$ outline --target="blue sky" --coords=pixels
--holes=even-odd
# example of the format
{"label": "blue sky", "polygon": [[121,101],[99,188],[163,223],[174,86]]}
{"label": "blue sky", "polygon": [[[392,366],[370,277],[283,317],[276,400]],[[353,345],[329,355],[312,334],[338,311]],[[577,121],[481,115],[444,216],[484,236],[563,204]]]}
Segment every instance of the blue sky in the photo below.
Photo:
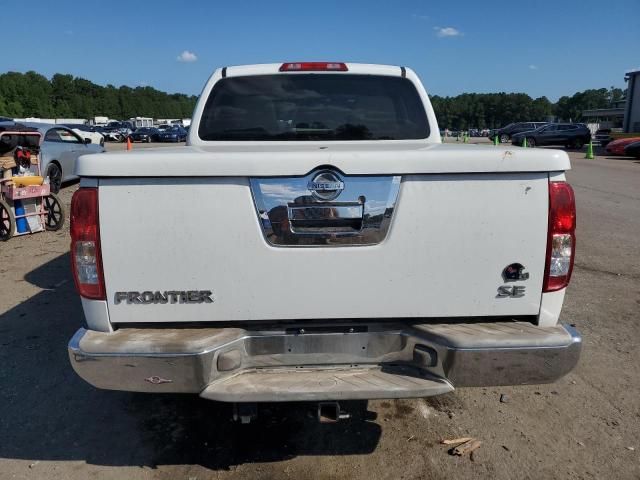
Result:
{"label": "blue sky", "polygon": [[[430,94],[453,95],[465,92],[523,91],[535,97],[545,95],[552,100],[584,89],[624,85],[624,72],[640,66],[640,0],[615,0],[496,1],[346,1],[215,1],[67,0],[63,2],[0,0],[3,14],[2,38],[16,40],[6,42],[0,57],[0,72],[34,70],[49,77],[57,71],[83,77],[100,84],[150,85],[164,91],[198,94],[213,69],[225,65],[305,60],[351,61],[405,65],[417,71]],[[6,20],[15,11],[16,21]]]}

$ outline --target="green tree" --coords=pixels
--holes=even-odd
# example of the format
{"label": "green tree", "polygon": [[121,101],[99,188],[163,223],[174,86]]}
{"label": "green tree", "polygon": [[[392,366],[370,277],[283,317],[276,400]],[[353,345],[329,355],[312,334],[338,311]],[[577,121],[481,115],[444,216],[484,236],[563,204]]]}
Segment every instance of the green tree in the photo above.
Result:
{"label": "green tree", "polygon": [[[158,118],[182,118],[191,116],[198,97],[176,93],[169,94],[150,87],[102,86],[85,79],[66,74],[56,74],[50,79],[31,71],[26,73],[8,72],[0,75],[0,115],[19,117],[31,116],[63,118],[67,117],[89,118],[100,115],[122,119],[138,116]],[[554,115],[564,120],[580,121],[582,110],[609,107],[625,95],[621,88],[610,87],[585,91],[562,97],[554,104],[544,97],[534,99],[523,93],[467,93],[452,97],[431,96],[431,101],[441,127],[453,129],[480,128],[495,128],[517,121],[543,121]]]}

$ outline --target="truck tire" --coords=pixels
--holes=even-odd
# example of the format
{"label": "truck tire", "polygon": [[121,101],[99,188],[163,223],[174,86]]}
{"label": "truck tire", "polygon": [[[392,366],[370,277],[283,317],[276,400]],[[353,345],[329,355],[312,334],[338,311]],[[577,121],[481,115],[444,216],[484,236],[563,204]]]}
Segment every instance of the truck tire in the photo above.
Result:
{"label": "truck tire", "polygon": [[14,236],[16,223],[13,211],[9,206],[4,200],[0,200],[0,241],[6,241]]}
{"label": "truck tire", "polygon": [[499,137],[500,144],[501,143],[508,143],[510,140],[510,138],[508,134],[501,134]]}

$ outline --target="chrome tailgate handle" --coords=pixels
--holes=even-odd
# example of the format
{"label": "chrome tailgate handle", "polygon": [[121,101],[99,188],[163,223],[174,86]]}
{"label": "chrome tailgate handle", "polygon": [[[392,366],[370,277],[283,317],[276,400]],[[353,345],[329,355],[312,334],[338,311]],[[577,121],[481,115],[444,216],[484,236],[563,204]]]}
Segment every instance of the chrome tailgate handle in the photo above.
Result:
{"label": "chrome tailgate handle", "polygon": [[276,246],[330,246],[349,245],[353,246],[378,244],[387,236],[401,184],[401,176],[347,176],[334,169],[314,170],[304,177],[274,177],[250,179],[251,190],[258,216],[266,242]]}
{"label": "chrome tailgate handle", "polygon": [[325,234],[346,235],[357,235],[362,229],[363,224],[364,206],[360,203],[344,203],[342,204],[323,204],[301,205],[294,204],[288,206],[288,216],[291,232],[295,234],[310,235],[321,235]]}

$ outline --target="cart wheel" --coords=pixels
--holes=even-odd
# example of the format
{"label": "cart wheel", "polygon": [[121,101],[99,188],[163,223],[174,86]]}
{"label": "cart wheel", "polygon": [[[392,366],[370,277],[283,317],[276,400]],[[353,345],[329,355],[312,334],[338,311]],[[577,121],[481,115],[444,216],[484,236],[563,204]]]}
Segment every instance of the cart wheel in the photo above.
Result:
{"label": "cart wheel", "polygon": [[48,197],[44,197],[44,207],[46,212],[45,225],[46,230],[55,231],[59,230],[64,225],[65,219],[65,211],[63,206],[57,195],[50,193]]}
{"label": "cart wheel", "polygon": [[12,210],[6,202],[0,199],[0,241],[6,241],[10,239],[14,235],[15,231],[15,218]]}

